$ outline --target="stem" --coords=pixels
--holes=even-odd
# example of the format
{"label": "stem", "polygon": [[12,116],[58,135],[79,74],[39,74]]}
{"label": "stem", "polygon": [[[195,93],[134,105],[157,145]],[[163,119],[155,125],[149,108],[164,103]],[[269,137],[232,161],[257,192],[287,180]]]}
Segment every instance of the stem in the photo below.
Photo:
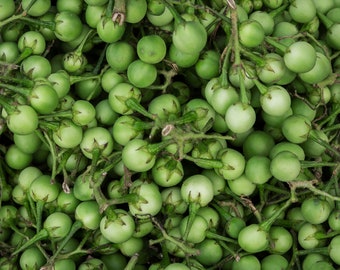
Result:
{"label": "stem", "polygon": [[191,161],[195,163],[199,166],[207,166],[218,169],[223,167],[223,163],[219,160],[210,159],[200,158],[194,158],[188,155],[184,155],[183,158],[187,160]]}
{"label": "stem", "polygon": [[135,98],[128,98],[125,102],[128,107],[133,110],[152,120],[156,120],[157,119],[157,115],[152,114],[147,111]]}
{"label": "stem", "polygon": [[184,124],[193,122],[197,120],[197,113],[194,111],[190,111],[186,113],[179,118],[172,121],[171,122],[172,124],[177,125],[182,125]]}
{"label": "stem", "polygon": [[139,256],[139,254],[137,253],[133,255],[130,259],[128,263],[125,267],[124,270],[131,270],[135,269],[135,267],[137,263]]}
{"label": "stem", "polygon": [[82,51],[84,46],[86,42],[92,34],[93,37],[94,33],[94,30],[92,29],[88,31],[85,36],[82,40],[81,43],[80,43],[75,51],[75,53],[79,54],[80,56],[82,53]]}
{"label": "stem", "polygon": [[305,161],[301,161],[301,167],[304,168],[311,168],[320,167],[324,167],[328,166],[329,167],[338,166],[339,163],[335,162],[325,162],[313,161],[309,161],[303,160]]}
{"label": "stem", "polygon": [[276,9],[270,11],[269,14],[272,18],[274,18],[278,15],[282,13],[284,11],[285,11],[289,4],[287,3],[282,5]]}
{"label": "stem", "polygon": [[50,29],[50,30],[54,31],[56,25],[54,21],[46,21],[35,19],[28,17],[22,16],[24,17],[17,18],[20,20],[28,23],[34,26],[37,26]]}
{"label": "stem", "polygon": [[277,219],[281,214],[284,211],[295,201],[295,196],[293,196],[288,200],[287,200],[285,204],[282,205],[282,207],[266,220],[262,222],[261,222],[260,226],[263,230],[268,232],[271,226]]}
{"label": "stem", "polygon": [[266,42],[271,45],[275,48],[282,54],[284,54],[286,52],[287,48],[288,47],[279,42],[275,39],[273,37],[267,36],[266,35],[265,40]]}
{"label": "stem", "polygon": [[153,216],[152,219],[152,220],[156,225],[158,227],[162,234],[162,238],[154,240],[149,240],[149,244],[152,245],[163,241],[166,240],[174,244],[185,252],[186,254],[191,255],[197,255],[199,254],[199,250],[190,247],[186,245],[181,241],[174,238],[167,234],[167,233],[157,221]]}
{"label": "stem", "polygon": [[225,237],[221,235],[211,231],[207,231],[206,233],[206,237],[210,239],[213,239],[229,243],[238,244],[237,240]]}
{"label": "stem", "polygon": [[184,241],[187,241],[187,239],[194,221],[195,218],[200,207],[201,206],[197,203],[191,202],[193,203],[189,203],[189,214],[185,231],[183,237]]}
{"label": "stem", "polygon": [[294,181],[290,183],[291,187],[298,188],[305,188],[309,190],[314,193],[314,194],[323,196],[328,198],[334,201],[340,201],[340,197],[330,195],[330,194],[319,189],[315,187],[314,186],[315,181]]}
{"label": "stem", "polygon": [[147,145],[147,149],[151,154],[155,155],[165,148],[169,145],[173,144],[174,142],[173,140],[169,139],[170,140],[165,140],[158,143],[149,144]]}
{"label": "stem", "polygon": [[115,0],[114,3],[114,5],[112,13],[112,21],[117,22],[119,22],[119,25],[123,25],[124,21],[125,23],[126,13],[126,5],[125,0]]}
{"label": "stem", "polygon": [[44,201],[40,200],[36,202],[36,214],[37,212],[36,227],[37,233],[39,233],[41,229],[42,220],[42,216],[45,203]]}
{"label": "stem", "polygon": [[162,2],[164,3],[169,10],[173,16],[174,17],[175,25],[178,24],[185,23],[185,21],[173,6],[173,5],[168,2],[167,0],[163,0]]}
{"label": "stem", "polygon": [[235,251],[231,249],[229,245],[228,245],[223,241],[218,241],[218,242],[223,248],[224,249],[230,253],[233,257],[236,260],[234,261],[239,261],[240,257]]}
{"label": "stem", "polygon": [[331,20],[325,15],[322,12],[318,11],[317,11],[317,15],[318,17],[324,25],[326,29],[328,29],[335,23]]}
{"label": "stem", "polygon": [[[340,153],[335,149],[328,144],[329,143],[323,140],[314,132],[310,132],[308,137],[319,144],[324,147],[335,155],[338,160],[340,157]],[[326,164],[325,166],[327,166]]]}
{"label": "stem", "polygon": [[333,231],[329,233],[318,232],[317,231],[314,235],[316,239],[321,239],[334,238],[332,237],[336,236],[340,234],[340,231],[338,230],[335,231]]}
{"label": "stem", "polygon": [[53,263],[59,254],[68,242],[78,230],[82,228],[83,224],[81,221],[77,220],[73,223],[73,224],[68,234],[63,240],[58,247],[58,248],[54,254],[52,255],[48,261],[48,264],[53,264]]}
{"label": "stem", "polygon": [[217,203],[213,203],[212,205],[217,211],[222,218],[226,221],[230,220],[232,217],[233,216],[229,213]]}
{"label": "stem", "polygon": [[303,256],[311,253],[315,253],[324,255],[328,256],[329,254],[329,252],[328,247],[322,247],[318,248],[303,250],[298,250],[297,253],[298,256]]}
{"label": "stem", "polygon": [[233,65],[238,69],[240,86],[240,90],[241,102],[244,104],[249,104],[249,101],[247,95],[244,81],[245,75],[244,71],[242,67],[242,63],[240,53],[240,46],[238,32],[238,19],[237,8],[233,9],[235,8],[231,9],[231,26],[232,26],[231,30],[232,34],[233,46],[235,56],[235,60]]}
{"label": "stem", "polygon": [[11,102],[5,98],[1,93],[0,95],[0,104],[5,110],[9,115],[15,112],[16,110],[15,106],[14,106],[8,103]]}
{"label": "stem", "polygon": [[94,79],[100,79],[100,75],[98,74],[94,75],[88,76],[70,76],[70,83],[71,85],[82,81]]}
{"label": "stem", "polygon": [[229,67],[230,59],[232,44],[233,43],[232,38],[230,38],[228,44],[225,48],[223,52],[221,57],[225,57],[223,58],[223,62],[221,70],[220,83],[222,87],[226,87],[226,89],[229,85],[228,76],[228,71]]}
{"label": "stem", "polygon": [[26,88],[32,88],[34,84],[31,80],[20,78],[20,79],[10,76],[0,76],[0,80],[5,83],[15,84],[19,84],[25,87]]}
{"label": "stem", "polygon": [[24,17],[25,15],[26,17],[26,13],[25,11],[21,13],[20,14],[11,16],[8,18],[0,22],[0,29],[7,24],[20,19]]}
{"label": "stem", "polygon": [[26,97],[27,98],[28,98],[31,92],[31,89],[29,88],[16,86],[8,84],[2,83],[0,83],[0,87],[6,88],[7,89],[16,93],[18,93]]}
{"label": "stem", "polygon": [[257,88],[261,94],[261,95],[265,95],[268,91],[268,88],[262,83],[257,79],[253,75],[249,68],[245,67],[246,72],[252,75],[253,80]]}
{"label": "stem", "polygon": [[266,61],[260,56],[256,55],[256,54],[245,49],[241,47],[241,49],[240,50],[243,55],[247,57],[253,62],[257,65],[255,66],[264,67],[266,65]]}
{"label": "stem", "polygon": [[14,256],[30,246],[37,242],[41,240],[46,239],[49,237],[48,231],[46,229],[42,229],[44,230],[41,230],[30,239],[22,245],[19,249],[15,250],[12,254],[12,256]]}
{"label": "stem", "polygon": [[[338,130],[336,131],[340,130],[340,124],[336,124],[334,125],[333,125],[329,127],[323,129],[324,132],[326,133],[331,131]],[[340,112],[340,109],[339,110]]]}

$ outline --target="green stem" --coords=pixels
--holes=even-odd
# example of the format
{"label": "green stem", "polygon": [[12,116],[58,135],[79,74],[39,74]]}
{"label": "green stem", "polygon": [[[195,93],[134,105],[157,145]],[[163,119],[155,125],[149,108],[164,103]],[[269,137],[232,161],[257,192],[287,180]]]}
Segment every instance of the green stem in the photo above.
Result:
{"label": "green stem", "polygon": [[101,52],[95,67],[94,68],[92,72],[94,74],[99,74],[100,76],[110,67],[109,65],[103,66],[105,67],[101,69],[102,64],[103,62],[106,58],[106,50],[109,45],[109,43],[107,43],[106,42],[105,47]]}
{"label": "green stem", "polygon": [[260,226],[263,230],[268,232],[273,223],[275,222],[282,213],[283,212],[295,201],[295,198],[292,196],[290,199],[285,202],[279,210],[278,210],[271,216],[266,220],[260,223]]}
{"label": "green stem", "polygon": [[333,109],[327,116],[327,117],[317,124],[320,128],[326,124],[328,125],[326,126],[333,127],[335,119],[337,119],[338,116],[340,112],[340,106],[338,104],[334,104],[334,108]]}
{"label": "green stem", "polygon": [[235,260],[235,261],[239,261],[240,257],[233,249],[231,249],[229,245],[228,245],[223,241],[218,241],[219,243],[223,248],[225,250],[230,253]]}
{"label": "green stem", "polygon": [[271,45],[275,48],[282,54],[284,54],[286,52],[287,48],[288,47],[279,42],[274,38],[269,36],[266,36],[265,39],[266,42]]}
{"label": "green stem", "polygon": [[26,17],[26,13],[25,11],[17,15],[13,15],[6,19],[2,21],[0,21],[0,29],[7,24],[8,24],[15,21],[20,19],[24,17],[25,15]]}
{"label": "green stem", "polygon": [[88,31],[85,36],[82,40],[81,42],[76,49],[76,51],[75,52],[79,54],[82,54],[83,48],[89,38],[94,36],[95,32],[92,28],[91,30]]}
{"label": "green stem", "polygon": [[240,51],[241,51],[242,54],[248,58],[253,62],[257,65],[255,66],[264,67],[266,65],[266,61],[260,56],[241,47]]}
{"label": "green stem", "polygon": [[93,79],[100,79],[101,74],[95,74],[97,75],[92,75],[88,76],[90,75],[82,76],[70,76],[70,84],[72,85],[79,82]]}
{"label": "green stem", "polygon": [[279,194],[289,195],[291,193],[288,191],[283,189],[267,183],[266,183],[264,184],[263,184],[265,189],[269,191],[272,191]]}
{"label": "green stem", "polygon": [[37,242],[41,240],[46,239],[49,237],[48,231],[46,229],[42,229],[44,230],[41,230],[30,239],[26,242],[18,249],[15,250],[12,254],[12,256],[14,256],[30,246]]}
{"label": "green stem", "polygon": [[207,231],[206,233],[206,237],[210,239],[213,239],[221,241],[228,243],[232,243],[237,245],[238,244],[237,240],[225,237],[221,235],[211,231]]}
{"label": "green stem", "polygon": [[[308,138],[309,138],[316,142],[327,149],[328,150],[334,154],[337,159],[339,159],[340,158],[340,154],[339,151],[338,151],[329,145],[329,143],[321,139],[315,132],[311,131],[308,136]],[[325,166],[327,166],[326,164]]]}
{"label": "green stem", "polygon": [[155,120],[157,117],[157,115],[152,114],[145,109],[135,98],[128,98],[125,102],[128,107],[133,110],[152,120]]}
{"label": "green stem", "polygon": [[139,254],[137,253],[133,255],[129,260],[127,264],[124,269],[125,270],[131,270],[135,269],[135,267],[137,263],[139,256]]}
{"label": "green stem", "polygon": [[238,32],[238,18],[237,9],[231,9],[231,26],[233,45],[234,52],[235,56],[235,60],[233,64],[237,69],[239,72],[238,71],[239,76],[240,90],[241,102],[244,104],[249,104],[249,100],[246,91],[244,79],[246,75],[242,67],[242,64],[240,50],[240,46]]}
{"label": "green stem", "polygon": [[10,101],[11,100],[7,100],[7,98],[1,94],[0,95],[0,105],[4,108],[7,113],[7,114],[11,114],[15,112],[16,110],[15,106],[14,106],[9,103]]}
{"label": "green stem", "polygon": [[53,141],[50,137],[47,131],[43,131],[43,135],[44,139],[42,141],[46,143],[50,151],[52,158],[52,169],[51,176],[52,180],[54,180],[57,174],[57,162],[58,164],[57,152],[56,147]]}
{"label": "green stem", "polygon": [[314,181],[294,181],[290,183],[291,187],[298,188],[302,188],[307,189],[314,193],[314,194],[323,196],[328,198],[334,201],[340,201],[340,197],[330,195],[330,194],[319,189],[314,186]]}
{"label": "green stem", "polygon": [[285,11],[289,4],[287,3],[282,5],[276,9],[270,11],[269,14],[272,18],[274,18],[280,14],[284,11]]}
{"label": "green stem", "polygon": [[313,253],[320,254],[328,256],[329,254],[329,252],[328,247],[319,247],[321,248],[316,248],[304,250],[298,250],[297,253],[298,256],[302,256],[307,255]]}
{"label": "green stem", "polygon": [[155,155],[161,151],[169,145],[173,144],[174,142],[173,140],[169,139],[170,140],[166,140],[156,143],[149,144],[147,145],[147,149],[151,154]]}
{"label": "green stem", "polygon": [[222,87],[226,87],[226,89],[229,85],[228,74],[230,59],[230,57],[232,49],[232,39],[230,38],[228,43],[222,54],[223,60],[223,61],[220,78],[220,83]]}
{"label": "green stem", "polygon": [[45,21],[28,17],[22,16],[24,17],[17,18],[20,20],[30,24],[30,25],[37,26],[44,28],[47,28],[53,31],[55,30],[55,27],[56,25],[54,21]]}
{"label": "green stem", "polygon": [[325,167],[333,167],[338,166],[339,163],[335,162],[325,162],[313,161],[309,161],[303,160],[305,161],[301,161],[301,167],[304,168],[308,168]]}
{"label": "green stem", "polygon": [[197,120],[197,113],[194,111],[189,111],[180,117],[172,121],[171,120],[171,124],[177,125],[181,125],[193,122]]}
{"label": "green stem", "polygon": [[315,233],[314,236],[316,239],[325,239],[332,238],[340,234],[340,231],[338,230],[334,231],[332,231],[328,233],[318,232]]}
{"label": "green stem", "polygon": [[188,246],[183,242],[179,240],[178,240],[171,236],[167,234],[167,233],[163,228],[156,220],[155,218],[152,218],[152,221],[156,224],[157,228],[161,231],[162,235],[162,238],[154,240],[153,239],[149,240],[149,244],[152,245],[162,242],[165,240],[166,240],[174,244],[182,250],[188,255],[197,255],[199,254],[199,250],[196,249]]}
{"label": "green stem", "polygon": [[[336,131],[340,130],[340,124],[335,124],[331,126],[326,128],[323,128],[323,130],[325,133],[336,130]],[[340,113],[340,108],[339,111]]]}
{"label": "green stem", "polygon": [[185,23],[185,21],[174,7],[174,6],[167,1],[168,0],[163,0],[163,2],[169,10],[173,16],[174,17],[175,25],[178,24]]}
{"label": "green stem", "polygon": [[317,11],[317,15],[320,20],[324,25],[326,29],[329,29],[334,23],[333,21],[329,19],[326,15],[319,11]]}
{"label": "green stem", "polygon": [[223,167],[223,163],[219,160],[210,159],[200,158],[195,158],[191,156],[185,154],[183,157],[183,158],[196,164],[199,166],[208,166],[213,168],[218,169]]}
{"label": "green stem", "polygon": [[26,97],[27,98],[28,98],[31,92],[31,89],[26,87],[22,87],[16,86],[9,84],[4,83],[0,83],[0,87],[2,87],[14,92],[22,95]]}
{"label": "green stem", "polygon": [[77,220],[73,223],[73,224],[67,236],[63,239],[58,247],[58,248],[53,255],[53,256],[50,257],[48,261],[48,264],[53,264],[53,263],[59,254],[63,249],[68,242],[78,230],[82,228],[83,224],[81,221]]}
{"label": "green stem", "polygon": [[217,203],[212,203],[212,205],[217,211],[224,221],[227,221],[231,219],[232,217],[233,216],[229,213],[222,207]]}
{"label": "green stem", "polygon": [[0,79],[2,82],[7,84],[8,83],[10,84],[21,85],[25,88],[31,88],[35,85],[34,84],[31,80],[20,78],[20,79],[10,76],[0,76]]}
{"label": "green stem", "polygon": [[39,233],[41,229],[42,225],[43,211],[45,204],[45,202],[41,200],[40,200],[36,202],[36,214],[37,212],[36,227],[37,233]]}
{"label": "green stem", "polygon": [[192,202],[190,203],[189,204],[189,213],[187,223],[183,237],[183,240],[186,241],[187,241],[188,236],[192,227],[194,220],[200,207],[201,206],[197,203]]}
{"label": "green stem", "polygon": [[40,119],[60,118],[64,118],[71,119],[73,118],[73,114],[71,110],[68,110],[64,111],[58,111],[52,114],[40,115],[39,116]]}
{"label": "green stem", "polygon": [[261,95],[265,95],[268,91],[268,90],[267,86],[262,83],[257,79],[253,76],[252,72],[249,68],[245,67],[247,73],[251,74],[251,75],[255,84]]}

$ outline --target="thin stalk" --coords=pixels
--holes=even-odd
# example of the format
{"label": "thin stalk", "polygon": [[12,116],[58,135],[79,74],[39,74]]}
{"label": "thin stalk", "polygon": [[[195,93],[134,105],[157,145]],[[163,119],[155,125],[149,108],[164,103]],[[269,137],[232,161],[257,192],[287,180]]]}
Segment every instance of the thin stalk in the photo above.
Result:
{"label": "thin stalk", "polygon": [[235,56],[235,60],[233,64],[238,69],[239,73],[240,90],[241,102],[244,104],[249,104],[249,100],[247,95],[244,81],[245,75],[244,71],[242,67],[242,63],[240,53],[240,46],[238,32],[238,20],[237,9],[235,8],[236,9],[231,9],[231,27],[233,44],[233,48]]}
{"label": "thin stalk", "polygon": [[53,264],[53,263],[59,254],[68,242],[78,230],[82,228],[83,224],[81,221],[77,220],[73,223],[73,224],[67,236],[63,239],[58,247],[58,248],[53,255],[49,258],[48,263],[49,264]]}
{"label": "thin stalk", "polygon": [[269,14],[272,18],[274,18],[280,14],[284,11],[285,11],[289,4],[287,3],[282,5],[276,9],[270,11]]}
{"label": "thin stalk", "polygon": [[173,5],[168,2],[167,0],[163,0],[163,2],[165,5],[169,10],[173,16],[175,23],[176,24],[186,23],[185,22],[185,21],[173,6]]}
{"label": "thin stalk", "polygon": [[139,256],[139,254],[137,253],[133,255],[129,260],[127,264],[124,269],[125,270],[131,270],[135,269],[135,267],[137,263]]}
{"label": "thin stalk", "polygon": [[9,84],[4,83],[0,83],[0,87],[2,87],[9,90],[22,95],[26,97],[26,98],[29,97],[29,96],[31,92],[31,88],[17,86]]}
{"label": "thin stalk", "polygon": [[211,231],[207,231],[206,234],[206,236],[207,238],[221,241],[228,243],[232,243],[237,245],[238,244],[237,240],[222,236],[222,235],[215,233]]}
{"label": "thin stalk", "polygon": [[316,248],[304,250],[298,250],[297,253],[298,256],[302,256],[307,255],[311,253],[321,254],[324,255],[328,256],[329,254],[329,252],[328,247],[319,247],[321,248]]}
{"label": "thin stalk", "polygon": [[266,42],[271,45],[275,48],[282,54],[284,54],[286,52],[287,48],[287,46],[283,45],[284,44],[278,42],[275,38],[268,36],[266,36],[265,39]]}
{"label": "thin stalk", "polygon": [[149,244],[152,245],[165,241],[168,241],[174,244],[186,253],[186,254],[191,255],[197,255],[199,254],[199,250],[188,246],[183,242],[167,234],[166,230],[164,230],[160,224],[159,224],[155,218],[152,218],[152,220],[160,231],[162,235],[162,237],[158,239],[154,240],[153,239],[149,240]]}
{"label": "thin stalk", "polygon": [[20,79],[10,76],[0,76],[0,80],[4,83],[6,84],[8,83],[10,84],[21,85],[25,88],[32,88],[34,86],[34,82],[33,84],[32,80],[24,79]]}
{"label": "thin stalk", "polygon": [[309,161],[303,160],[305,161],[301,161],[301,168],[308,168],[325,167],[333,167],[338,166],[339,163],[337,162],[325,162],[313,161]]}
{"label": "thin stalk", "polygon": [[334,23],[333,21],[329,19],[326,15],[319,11],[317,11],[317,15],[321,22],[322,22],[326,29],[329,29]]}
{"label": "thin stalk", "polygon": [[190,203],[189,204],[189,213],[187,222],[185,230],[183,237],[184,241],[187,241],[188,236],[192,227],[194,220],[200,207],[201,206],[197,203],[192,202]]}
{"label": "thin stalk", "polygon": [[19,248],[15,250],[12,254],[12,256],[14,256],[30,246],[41,240],[46,239],[49,237],[48,231],[44,229],[42,230],[41,230],[30,239],[26,242]]}
{"label": "thin stalk", "polygon": [[183,158],[186,160],[190,161],[198,165],[199,166],[207,166],[218,169],[223,167],[223,163],[219,160],[210,159],[200,158],[195,158],[191,156],[184,154]]}
{"label": "thin stalk", "polygon": [[334,196],[328,193],[317,188],[313,185],[316,182],[312,181],[294,181],[290,183],[291,187],[294,187],[294,189],[300,188],[307,189],[314,193],[314,194],[326,197],[334,201],[340,201],[340,197],[336,196]]}
{"label": "thin stalk", "polygon": [[256,55],[256,54],[245,49],[241,47],[241,49],[240,50],[242,54],[248,58],[253,62],[257,65],[255,66],[264,67],[266,65],[266,61],[260,56]]}
{"label": "thin stalk", "polygon": [[228,76],[228,72],[230,60],[230,57],[232,49],[232,38],[230,38],[228,43],[222,53],[223,61],[221,71],[220,79],[220,83],[222,87],[228,87],[229,83]]}
{"label": "thin stalk", "polygon": [[128,107],[133,110],[152,120],[156,120],[157,119],[157,115],[152,114],[145,109],[135,98],[128,98],[125,102]]}
{"label": "thin stalk", "polygon": [[282,205],[282,207],[266,220],[260,223],[260,227],[264,230],[268,232],[273,223],[276,221],[283,211],[285,211],[295,200],[296,199],[292,196],[289,200],[287,200],[285,204]]}
{"label": "thin stalk", "polygon": [[36,211],[37,215],[36,224],[36,230],[38,234],[41,230],[42,225],[43,211],[45,204],[45,202],[41,200],[40,200],[36,202]]}

